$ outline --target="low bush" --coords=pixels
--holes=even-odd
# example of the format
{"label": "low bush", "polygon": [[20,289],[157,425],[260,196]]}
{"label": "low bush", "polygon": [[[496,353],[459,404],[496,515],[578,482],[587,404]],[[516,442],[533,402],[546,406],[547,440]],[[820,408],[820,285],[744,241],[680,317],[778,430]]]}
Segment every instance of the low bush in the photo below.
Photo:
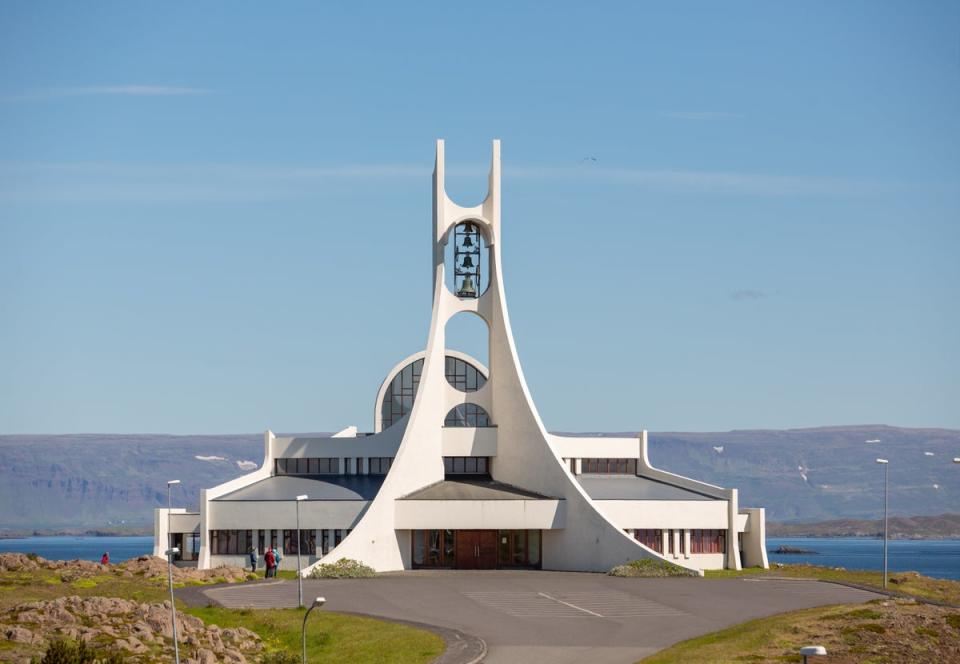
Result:
{"label": "low bush", "polygon": [[696,571],[687,569],[662,560],[648,559],[639,559],[624,565],[616,566],[609,571],[607,575],[618,577],[650,578],[661,577],[698,577],[699,575]]}
{"label": "low bush", "polygon": [[58,639],[51,642],[42,658],[36,656],[31,660],[32,664],[122,664],[124,658],[117,652],[103,653],[92,649],[83,641],[79,639],[73,642]]}
{"label": "low bush", "polygon": [[356,560],[345,558],[332,563],[319,565],[310,573],[310,578],[368,578],[376,576],[376,571],[372,568]]}

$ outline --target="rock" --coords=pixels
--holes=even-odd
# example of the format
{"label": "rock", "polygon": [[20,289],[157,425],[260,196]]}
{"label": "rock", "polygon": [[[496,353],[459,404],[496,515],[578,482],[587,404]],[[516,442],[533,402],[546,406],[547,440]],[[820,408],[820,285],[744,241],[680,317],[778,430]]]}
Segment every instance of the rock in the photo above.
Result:
{"label": "rock", "polygon": [[217,659],[215,653],[207,649],[198,649],[197,654],[197,661],[201,664],[217,664]]}
{"label": "rock", "polygon": [[19,643],[26,643],[28,644],[34,642],[35,637],[32,631],[22,627],[10,627],[5,632],[5,636],[8,641]]}

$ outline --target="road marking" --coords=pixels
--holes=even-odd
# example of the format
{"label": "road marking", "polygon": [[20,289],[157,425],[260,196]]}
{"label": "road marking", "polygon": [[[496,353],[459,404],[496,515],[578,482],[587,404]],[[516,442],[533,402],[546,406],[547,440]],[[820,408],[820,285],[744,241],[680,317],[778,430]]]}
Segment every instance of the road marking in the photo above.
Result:
{"label": "road marking", "polygon": [[604,617],[600,614],[592,611],[562,600],[553,597],[539,591],[538,595],[583,612],[597,617]]}
{"label": "road marking", "polygon": [[607,619],[642,618],[657,618],[690,615],[682,611],[646,598],[616,591],[551,592],[496,592],[473,591],[462,593],[467,597],[487,607],[515,617],[530,618],[583,618],[591,616]]}

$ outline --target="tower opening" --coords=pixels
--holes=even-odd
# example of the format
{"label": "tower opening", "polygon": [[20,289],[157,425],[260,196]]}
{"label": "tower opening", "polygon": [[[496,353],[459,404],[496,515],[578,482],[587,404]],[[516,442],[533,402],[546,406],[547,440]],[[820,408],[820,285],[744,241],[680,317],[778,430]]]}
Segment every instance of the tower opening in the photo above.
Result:
{"label": "tower opening", "polygon": [[445,258],[448,288],[458,297],[464,299],[478,298],[485,292],[489,284],[489,254],[487,244],[481,224],[469,220],[457,224],[449,234]]}

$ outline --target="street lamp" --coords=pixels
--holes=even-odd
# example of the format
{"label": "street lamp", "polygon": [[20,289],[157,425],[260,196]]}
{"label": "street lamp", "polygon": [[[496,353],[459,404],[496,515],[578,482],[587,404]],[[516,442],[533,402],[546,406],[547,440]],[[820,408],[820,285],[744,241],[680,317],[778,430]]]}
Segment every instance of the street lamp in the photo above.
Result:
{"label": "street lamp", "polygon": [[325,602],[325,597],[317,597],[306,612],[302,624],[302,664],[306,664],[307,660],[306,655],[306,623],[311,611],[315,608],[321,607]]}
{"label": "street lamp", "polygon": [[887,590],[888,564],[888,480],[889,460],[878,458],[875,462],[884,466],[884,534],[883,557],[883,588]]}
{"label": "street lamp", "polygon": [[298,589],[298,608],[303,608],[303,595],[301,571],[301,541],[300,532],[299,509],[300,503],[309,497],[306,495],[298,495],[296,498],[296,516],[297,548],[297,567]]}
{"label": "street lamp", "polygon": [[800,648],[800,653],[803,657],[804,664],[808,664],[808,656],[826,656],[828,651],[822,646],[808,646]]}
{"label": "street lamp", "polygon": [[176,622],[176,613],[173,588],[173,577],[172,573],[173,561],[173,556],[180,553],[179,549],[172,546],[171,519],[171,486],[180,484],[180,480],[171,480],[166,483],[167,487],[167,525],[168,547],[166,551],[168,566],[168,582],[170,595],[172,622],[172,632],[175,654],[175,660],[176,664],[180,664]]}

